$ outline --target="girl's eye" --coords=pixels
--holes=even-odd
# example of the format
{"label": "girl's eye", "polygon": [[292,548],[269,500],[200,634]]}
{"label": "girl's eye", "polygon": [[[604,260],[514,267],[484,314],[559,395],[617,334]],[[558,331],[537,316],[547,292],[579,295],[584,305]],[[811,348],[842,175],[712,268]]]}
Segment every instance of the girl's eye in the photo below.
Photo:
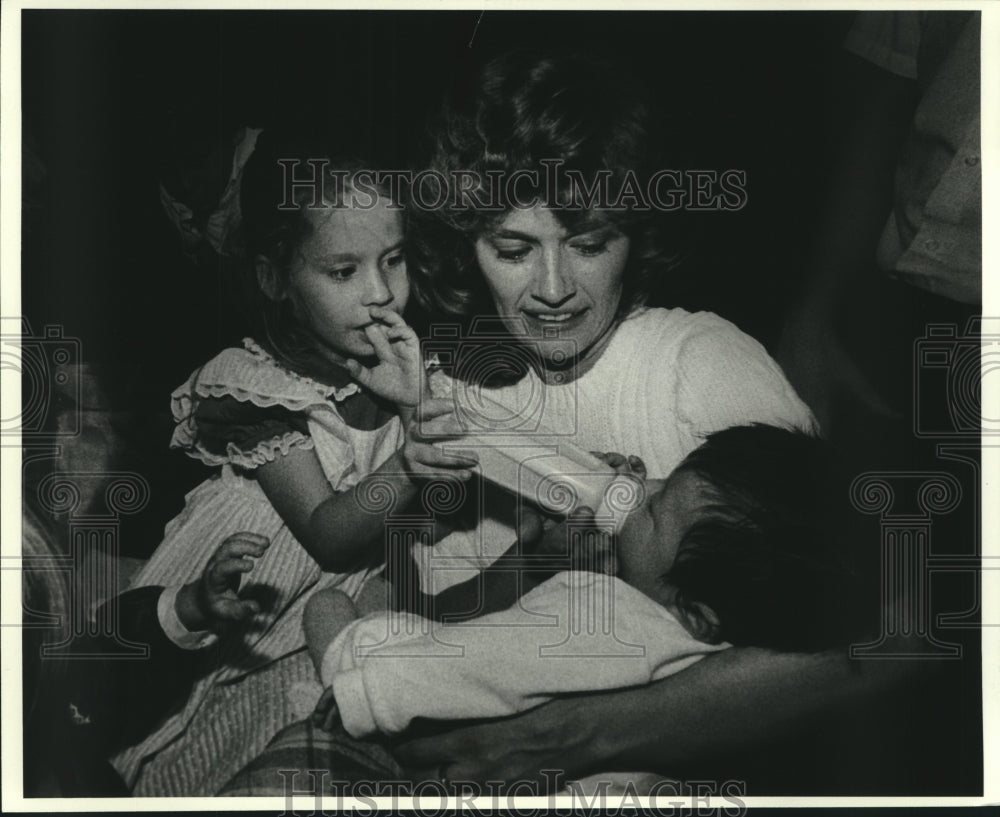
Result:
{"label": "girl's eye", "polygon": [[498,246],[495,249],[498,258],[505,261],[515,262],[523,260],[527,256],[530,251],[530,246],[525,246],[506,248],[502,248]]}
{"label": "girl's eye", "polygon": [[599,255],[606,251],[608,243],[606,239],[599,242],[581,242],[572,245],[575,250],[581,254],[587,256],[594,256]]}
{"label": "girl's eye", "polygon": [[405,257],[402,253],[390,256],[384,260],[384,264],[387,269],[395,269],[405,263]]}
{"label": "girl's eye", "polygon": [[328,276],[337,280],[346,280],[352,277],[356,271],[356,267],[352,266],[337,268],[328,271]]}

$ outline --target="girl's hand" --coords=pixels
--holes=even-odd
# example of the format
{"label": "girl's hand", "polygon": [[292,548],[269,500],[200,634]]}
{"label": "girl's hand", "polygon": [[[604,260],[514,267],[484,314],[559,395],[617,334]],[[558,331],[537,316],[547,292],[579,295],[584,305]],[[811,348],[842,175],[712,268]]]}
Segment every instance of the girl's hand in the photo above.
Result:
{"label": "girl's hand", "polygon": [[184,587],[178,595],[177,612],[182,623],[190,630],[194,631],[211,628],[225,621],[241,621],[260,612],[260,606],[257,601],[239,598],[237,593],[241,575],[250,571],[254,565],[253,559],[262,556],[270,543],[267,537],[247,532],[239,532],[225,539],[206,566],[200,579]]}
{"label": "girl's hand", "polygon": [[411,477],[423,478],[448,477],[466,480],[471,477],[471,469],[477,465],[477,460],[470,454],[459,455],[444,452],[433,443],[458,439],[466,433],[453,415],[454,405],[450,399],[432,398],[422,401],[418,409],[408,420],[405,441],[399,453],[404,468]]}
{"label": "girl's hand", "polygon": [[350,375],[361,385],[377,395],[399,406],[416,407],[420,402],[426,386],[419,341],[414,331],[397,312],[380,307],[370,307],[369,314],[376,323],[365,327],[365,334],[375,350],[376,361],[369,367],[354,359],[345,360],[345,366]]}

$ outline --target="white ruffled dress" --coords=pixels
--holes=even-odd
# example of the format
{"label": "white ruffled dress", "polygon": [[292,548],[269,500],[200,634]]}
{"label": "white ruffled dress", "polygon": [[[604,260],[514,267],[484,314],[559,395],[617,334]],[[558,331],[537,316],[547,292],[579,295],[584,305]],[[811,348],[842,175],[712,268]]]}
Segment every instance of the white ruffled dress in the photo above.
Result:
{"label": "white ruffled dress", "polygon": [[[164,540],[132,586],[185,584],[199,577],[211,555],[226,536],[244,530],[269,536],[272,544],[242,584],[263,585],[272,602],[263,624],[230,632],[214,647],[218,659],[215,668],[197,682],[185,706],[143,742],[119,754],[113,762],[137,796],[194,796],[215,794],[231,776],[262,751],[276,733],[302,716],[288,694],[295,685],[315,679],[315,672],[303,647],[302,612],[309,595],[321,587],[335,586],[354,597],[375,569],[351,574],[326,574],[291,534],[254,479],[243,474],[296,448],[313,448],[334,491],[346,491],[381,464],[402,444],[402,424],[395,418],[373,431],[350,428],[338,412],[337,404],[361,390],[353,382],[339,389],[291,372],[248,338],[242,347],[225,350],[192,375],[171,397],[176,426],[171,445],[221,470],[187,495],[184,511],[167,525]],[[207,398],[234,399],[265,418],[283,414],[296,422],[248,447],[237,442],[207,447],[197,421],[199,403]]]}

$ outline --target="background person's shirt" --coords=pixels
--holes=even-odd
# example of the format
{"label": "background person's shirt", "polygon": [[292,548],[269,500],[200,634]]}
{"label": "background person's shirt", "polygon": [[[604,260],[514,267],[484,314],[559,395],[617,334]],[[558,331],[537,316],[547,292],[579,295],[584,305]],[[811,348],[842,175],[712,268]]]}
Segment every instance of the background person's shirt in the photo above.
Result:
{"label": "background person's shirt", "polygon": [[980,16],[977,11],[933,12],[861,12],[844,42],[846,49],[880,68],[918,83],[921,95],[909,132],[900,150],[896,169],[893,208],[878,244],[877,260],[880,267],[913,285],[963,303],[981,303],[982,187],[980,154]]}

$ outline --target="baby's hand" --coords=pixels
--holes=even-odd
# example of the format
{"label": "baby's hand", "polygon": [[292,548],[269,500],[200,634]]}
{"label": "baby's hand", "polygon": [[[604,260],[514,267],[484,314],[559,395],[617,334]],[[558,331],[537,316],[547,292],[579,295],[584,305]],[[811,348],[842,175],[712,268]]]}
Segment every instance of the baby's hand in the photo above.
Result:
{"label": "baby's hand", "polygon": [[332,687],[326,687],[323,692],[317,703],[312,716],[313,725],[327,732],[332,732],[337,722],[339,714],[333,692]]}
{"label": "baby's hand", "polygon": [[354,359],[346,360],[345,366],[352,377],[361,385],[381,397],[399,406],[411,408],[418,405],[426,387],[426,380],[420,354],[420,343],[414,331],[396,311],[379,307],[370,307],[369,314],[375,322],[364,329],[367,338],[374,348],[375,359],[370,367]]}
{"label": "baby's hand", "polygon": [[239,598],[237,593],[241,575],[252,570],[254,563],[252,559],[262,556],[270,543],[267,537],[247,532],[240,532],[227,537],[210,559],[204,570],[200,579],[184,587],[178,596],[177,613],[183,624],[190,630],[213,628],[226,621],[241,621],[260,612],[260,606],[257,601]]}

